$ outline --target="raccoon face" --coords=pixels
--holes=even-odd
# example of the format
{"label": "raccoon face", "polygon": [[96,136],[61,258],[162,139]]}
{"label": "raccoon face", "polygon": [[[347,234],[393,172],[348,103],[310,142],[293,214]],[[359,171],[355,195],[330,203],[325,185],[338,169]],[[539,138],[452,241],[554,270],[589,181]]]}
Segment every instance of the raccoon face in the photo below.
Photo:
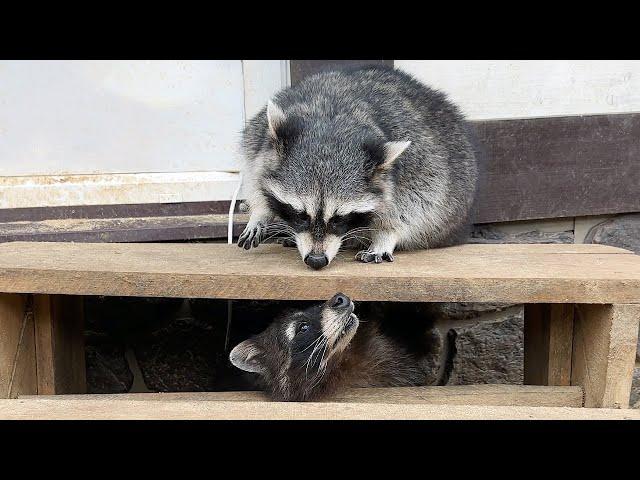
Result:
{"label": "raccoon face", "polygon": [[347,116],[337,116],[329,118],[305,118],[287,114],[270,102],[267,111],[271,144],[278,158],[265,174],[262,183],[262,191],[272,212],[286,223],[288,232],[295,240],[302,258],[307,265],[315,269],[323,268],[331,262],[346,239],[367,239],[373,218],[382,210],[392,177],[394,163],[411,142],[385,142],[378,132],[360,126]]}
{"label": "raccoon face", "polygon": [[301,311],[291,312],[276,320],[263,332],[237,345],[230,354],[230,363],[243,370],[259,374],[266,388],[274,398],[285,400],[307,400],[319,395],[323,391],[330,376],[326,376],[327,370],[339,365],[341,356],[355,334],[360,322],[354,312],[354,304],[346,295],[338,293],[326,302]]}

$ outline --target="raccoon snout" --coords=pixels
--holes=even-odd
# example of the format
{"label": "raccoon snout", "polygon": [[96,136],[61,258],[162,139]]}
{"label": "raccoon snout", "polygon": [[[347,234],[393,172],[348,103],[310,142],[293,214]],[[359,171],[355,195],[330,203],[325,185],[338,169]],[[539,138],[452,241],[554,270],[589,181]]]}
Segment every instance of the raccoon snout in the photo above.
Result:
{"label": "raccoon snout", "polygon": [[312,268],[317,270],[324,267],[329,263],[326,255],[322,253],[321,254],[309,253],[304,259],[305,264],[306,264]]}

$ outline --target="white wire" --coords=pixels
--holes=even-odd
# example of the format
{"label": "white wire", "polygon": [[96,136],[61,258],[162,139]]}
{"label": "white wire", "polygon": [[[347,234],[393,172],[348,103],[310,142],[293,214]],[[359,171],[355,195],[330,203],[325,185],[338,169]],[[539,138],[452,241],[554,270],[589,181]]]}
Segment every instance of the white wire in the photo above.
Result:
{"label": "white wire", "polygon": [[238,195],[242,184],[242,172],[239,173],[238,183],[232,197],[229,210],[228,227],[228,244],[233,244],[233,223],[234,217],[235,207],[237,200]]}
{"label": "white wire", "polygon": [[[242,172],[239,173],[238,183],[232,197],[229,210],[228,231],[228,243],[229,245],[233,244],[233,233],[235,205],[236,205],[237,199],[242,183]],[[230,330],[232,319],[232,300],[227,300],[227,325],[226,329],[224,350],[228,353],[228,346]]]}

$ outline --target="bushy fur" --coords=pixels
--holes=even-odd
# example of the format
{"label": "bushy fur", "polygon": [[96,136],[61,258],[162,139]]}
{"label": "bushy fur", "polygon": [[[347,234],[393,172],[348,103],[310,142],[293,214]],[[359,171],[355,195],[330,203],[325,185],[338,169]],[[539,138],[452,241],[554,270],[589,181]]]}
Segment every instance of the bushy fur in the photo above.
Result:
{"label": "bushy fur", "polygon": [[457,107],[447,100],[445,95],[422,84],[407,74],[390,68],[377,66],[341,72],[320,73],[276,94],[271,103],[250,120],[244,132],[242,145],[245,159],[245,189],[251,212],[249,223],[238,244],[246,248],[255,247],[266,237],[268,226],[276,218],[282,221],[274,229],[286,234],[296,242],[303,258],[325,256],[328,264],[345,240],[363,240],[368,248],[359,253],[358,258],[364,261],[392,261],[394,249],[433,248],[451,244],[467,222],[475,191],[477,168],[465,121]]}
{"label": "bushy fur", "polygon": [[[425,319],[412,340],[420,345],[417,349],[401,342],[381,325],[382,318],[373,314],[362,320],[353,320],[353,307],[333,307],[334,299],[322,304],[313,306],[304,310],[287,312],[275,320],[261,333],[237,345],[230,354],[231,362],[239,368],[252,373],[255,388],[265,390],[273,399],[288,401],[304,401],[324,399],[351,387],[380,387],[446,384],[453,366],[455,351],[455,332],[451,330],[440,330],[433,319]],[[303,323],[307,326],[305,331],[298,330]]]}

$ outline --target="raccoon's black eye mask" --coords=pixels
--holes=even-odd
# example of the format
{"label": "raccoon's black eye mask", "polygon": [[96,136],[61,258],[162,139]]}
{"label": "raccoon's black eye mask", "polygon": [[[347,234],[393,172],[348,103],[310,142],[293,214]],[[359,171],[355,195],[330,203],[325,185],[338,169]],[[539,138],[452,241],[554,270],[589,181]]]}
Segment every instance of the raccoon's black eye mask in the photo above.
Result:
{"label": "raccoon's black eye mask", "polygon": [[310,227],[310,216],[305,212],[300,212],[294,209],[292,206],[280,201],[268,192],[264,192],[266,198],[269,204],[270,209],[277,215],[285,221],[295,227],[303,229]]}

